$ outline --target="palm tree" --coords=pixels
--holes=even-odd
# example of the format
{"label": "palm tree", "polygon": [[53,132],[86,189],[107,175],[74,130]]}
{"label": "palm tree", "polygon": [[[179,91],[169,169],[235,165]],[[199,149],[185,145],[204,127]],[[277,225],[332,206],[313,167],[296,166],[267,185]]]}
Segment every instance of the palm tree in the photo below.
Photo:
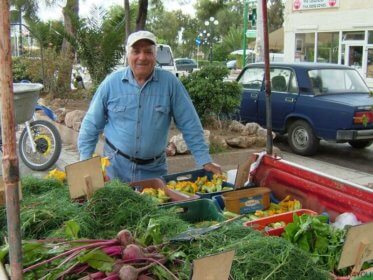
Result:
{"label": "palm tree", "polygon": [[139,0],[139,4],[137,17],[136,22],[136,30],[141,30],[145,28],[145,25],[147,17],[148,4],[148,0]]}
{"label": "palm tree", "polygon": [[[71,88],[71,83],[72,69],[74,62],[75,54],[75,50],[69,41],[66,37],[64,37],[61,50],[61,55],[66,58],[66,63],[63,64],[59,70],[58,74],[57,85],[59,93],[65,92],[69,92]],[[65,33],[69,36],[74,37],[76,33],[73,22],[75,22],[79,17],[79,0],[67,0],[65,7],[63,9],[64,23]]]}
{"label": "palm tree", "polygon": [[[147,18],[148,6],[148,0],[139,0],[138,3],[138,8],[136,20],[136,26],[135,30],[141,30],[145,29],[146,22]],[[129,0],[124,0],[125,20],[125,41],[127,41],[127,39],[130,33],[132,33],[131,22],[131,14]],[[155,1],[152,1],[156,3],[159,1],[159,0]]]}
{"label": "palm tree", "polygon": [[124,3],[124,7],[125,25],[125,34],[124,43],[126,43],[129,35],[131,32],[131,24],[130,13],[130,9],[129,0],[125,0]]}
{"label": "palm tree", "polygon": [[[66,58],[66,63],[58,71],[57,90],[58,88],[59,93],[70,91],[71,77],[72,68],[74,61],[75,54],[75,50],[65,37],[61,49],[61,54]],[[36,15],[39,7],[37,0],[10,0],[11,6],[15,7],[19,12],[19,16],[20,32],[22,28],[22,17],[28,22],[35,23],[39,21]],[[73,26],[72,22],[79,18],[79,0],[67,0],[65,7],[63,9],[64,22],[65,34],[68,34],[70,36],[74,36],[76,31]],[[45,0],[45,3],[49,6],[54,4],[59,0]],[[22,38],[20,38],[20,46],[22,46]]]}

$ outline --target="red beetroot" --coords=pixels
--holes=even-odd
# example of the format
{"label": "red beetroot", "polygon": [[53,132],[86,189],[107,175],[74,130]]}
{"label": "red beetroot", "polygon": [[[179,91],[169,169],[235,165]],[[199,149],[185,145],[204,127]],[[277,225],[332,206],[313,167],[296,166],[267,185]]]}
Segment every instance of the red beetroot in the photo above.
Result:
{"label": "red beetroot", "polygon": [[156,263],[152,263],[144,267],[138,269],[130,265],[123,265],[119,272],[119,278],[122,280],[137,280],[140,274],[148,269]]}
{"label": "red beetroot", "polygon": [[130,260],[142,259],[145,258],[145,255],[141,247],[138,246],[134,244],[130,244],[124,249],[122,255],[122,259],[127,261]]}
{"label": "red beetroot", "polygon": [[125,247],[130,244],[132,244],[134,243],[134,239],[132,233],[128,230],[125,229],[118,232],[117,237],[117,239],[123,247]]}
{"label": "red beetroot", "polygon": [[119,272],[119,276],[121,280],[137,280],[139,272],[138,271],[136,268],[130,265],[123,265]]}

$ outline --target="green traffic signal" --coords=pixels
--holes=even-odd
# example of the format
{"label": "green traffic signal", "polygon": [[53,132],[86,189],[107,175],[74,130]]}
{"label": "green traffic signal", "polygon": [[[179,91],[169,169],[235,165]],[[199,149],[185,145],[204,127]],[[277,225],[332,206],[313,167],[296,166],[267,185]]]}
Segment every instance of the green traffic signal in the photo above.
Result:
{"label": "green traffic signal", "polygon": [[254,8],[250,11],[249,16],[249,20],[251,21],[251,25],[254,26],[256,26],[257,16],[257,12],[256,8]]}

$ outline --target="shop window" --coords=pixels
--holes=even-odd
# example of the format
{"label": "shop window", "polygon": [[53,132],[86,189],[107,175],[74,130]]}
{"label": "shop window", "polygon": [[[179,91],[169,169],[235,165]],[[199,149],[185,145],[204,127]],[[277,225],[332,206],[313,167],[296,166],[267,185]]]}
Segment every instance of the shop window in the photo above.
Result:
{"label": "shop window", "polygon": [[338,58],[339,40],[339,36],[338,32],[320,32],[322,33],[318,33],[317,42],[317,62],[336,63],[338,63]]}
{"label": "shop window", "polygon": [[295,61],[303,61],[314,62],[315,44],[314,45],[315,37],[315,33],[300,33],[295,35],[295,45],[296,43],[295,50]]}
{"label": "shop window", "polygon": [[368,31],[368,44],[373,44],[373,31]]}
{"label": "shop window", "polygon": [[368,50],[367,63],[367,78],[373,78],[373,48],[369,48]]}
{"label": "shop window", "polygon": [[347,32],[343,32],[342,39],[343,37],[343,41],[350,40],[364,40],[365,38],[365,32],[363,31],[351,31]]}

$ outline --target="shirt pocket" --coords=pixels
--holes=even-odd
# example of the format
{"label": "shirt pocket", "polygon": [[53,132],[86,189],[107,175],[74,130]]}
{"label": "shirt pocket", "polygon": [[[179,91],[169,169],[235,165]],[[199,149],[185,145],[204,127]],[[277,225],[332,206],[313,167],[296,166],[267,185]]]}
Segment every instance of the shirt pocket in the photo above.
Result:
{"label": "shirt pocket", "polygon": [[155,127],[158,129],[168,129],[168,125],[170,120],[170,108],[169,106],[157,105],[154,108],[154,113],[155,119],[154,117],[155,123]]}
{"label": "shirt pocket", "polygon": [[123,125],[127,123],[131,123],[135,121],[137,114],[135,108],[131,108],[131,107],[118,104],[113,104],[108,106],[108,121],[113,123],[116,127],[121,128],[123,128]]}
{"label": "shirt pocket", "polygon": [[115,114],[120,114],[125,112],[127,107],[125,106],[118,105],[114,104],[110,104],[108,107],[108,111],[109,111]]}

